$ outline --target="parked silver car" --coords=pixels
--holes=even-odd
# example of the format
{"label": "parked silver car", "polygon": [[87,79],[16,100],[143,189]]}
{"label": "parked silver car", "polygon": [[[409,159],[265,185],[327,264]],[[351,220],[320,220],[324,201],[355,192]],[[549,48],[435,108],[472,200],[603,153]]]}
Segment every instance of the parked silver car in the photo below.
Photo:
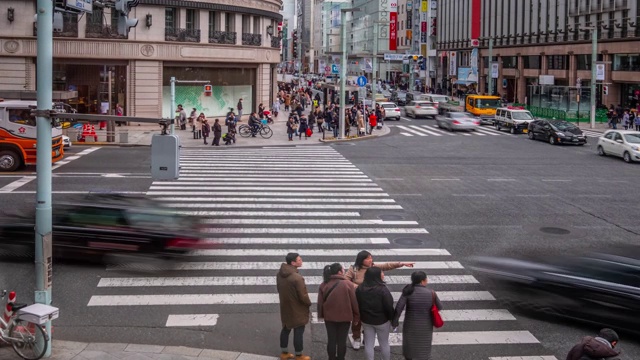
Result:
{"label": "parked silver car", "polygon": [[464,112],[447,112],[443,115],[437,115],[436,120],[437,126],[444,129],[448,129],[449,131],[464,130],[475,131],[480,125],[480,121]]}
{"label": "parked silver car", "polygon": [[389,102],[380,102],[382,103],[378,103],[385,109],[385,120],[388,119],[394,119],[397,121],[399,121],[401,117],[401,113],[400,109],[395,103]]}
{"label": "parked silver car", "polygon": [[413,118],[421,117],[425,117],[429,116],[433,118],[438,115],[438,111],[433,102],[425,101],[410,101],[405,107],[405,112],[407,117],[415,117]]}

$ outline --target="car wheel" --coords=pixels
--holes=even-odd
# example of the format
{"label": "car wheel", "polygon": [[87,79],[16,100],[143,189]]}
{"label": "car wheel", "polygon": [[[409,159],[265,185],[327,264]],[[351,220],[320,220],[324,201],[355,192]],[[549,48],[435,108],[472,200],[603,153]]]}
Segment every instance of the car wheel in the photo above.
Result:
{"label": "car wheel", "polygon": [[8,172],[15,171],[21,164],[21,157],[15,151],[11,150],[4,150],[0,152],[0,171],[4,171]]}
{"label": "car wheel", "polygon": [[401,119],[402,118],[398,117],[397,116],[396,121],[400,121]]}
{"label": "car wheel", "polygon": [[516,131],[515,127],[511,126],[513,127],[510,127],[510,132],[511,134],[515,134],[516,132]]}
{"label": "car wheel", "polygon": [[533,132],[531,131],[529,131],[528,134],[528,138],[531,140],[535,140],[535,137]]}
{"label": "car wheel", "polygon": [[630,154],[628,151],[625,151],[623,155],[623,160],[627,163],[631,163],[632,161]]}
{"label": "car wheel", "polygon": [[550,136],[549,139],[549,144],[554,145],[556,145],[556,141],[554,137],[552,136]]}
{"label": "car wheel", "polygon": [[598,146],[597,148],[597,152],[599,156],[605,156],[607,155],[602,146]]}
{"label": "car wheel", "polygon": [[500,124],[496,123],[495,126],[496,130],[499,131],[501,130],[501,128]]}

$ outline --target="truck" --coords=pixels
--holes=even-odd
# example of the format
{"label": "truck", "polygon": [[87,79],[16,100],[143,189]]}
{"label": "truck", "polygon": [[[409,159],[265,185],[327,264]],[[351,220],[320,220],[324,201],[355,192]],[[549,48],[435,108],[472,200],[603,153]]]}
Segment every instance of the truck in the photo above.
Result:
{"label": "truck", "polygon": [[[0,172],[7,172],[14,171],[25,165],[36,165],[36,150],[37,140],[36,121],[35,117],[31,115],[31,110],[36,108],[38,102],[26,100],[4,100],[0,98]],[[53,163],[63,159],[64,153],[62,135],[62,129],[54,127],[52,130],[51,151],[51,159]],[[49,146],[49,144],[45,144],[42,146]]]}
{"label": "truck", "polygon": [[496,109],[502,106],[502,101],[500,97],[494,96],[470,94],[466,96],[464,103],[465,111],[470,113],[479,118],[482,124],[487,124],[491,125],[494,124],[494,120],[496,113]]}

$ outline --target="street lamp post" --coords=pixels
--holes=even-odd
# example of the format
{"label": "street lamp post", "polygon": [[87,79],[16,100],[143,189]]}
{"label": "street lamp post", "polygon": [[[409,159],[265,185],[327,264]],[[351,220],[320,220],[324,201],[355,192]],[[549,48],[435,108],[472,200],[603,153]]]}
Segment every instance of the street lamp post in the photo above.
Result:
{"label": "street lamp post", "polygon": [[597,51],[597,46],[598,28],[593,26],[592,31],[592,53],[591,76],[591,81],[590,85],[591,99],[590,127],[591,129],[595,128],[596,106],[596,79],[597,75],[596,73]]}
{"label": "street lamp post", "polygon": [[347,50],[346,22],[346,12],[352,12],[359,11],[361,8],[343,8],[341,11],[341,47],[342,49],[340,71],[340,89],[339,124],[339,134],[338,139],[344,139],[345,117],[344,109],[346,108],[347,97],[345,93],[346,83]]}

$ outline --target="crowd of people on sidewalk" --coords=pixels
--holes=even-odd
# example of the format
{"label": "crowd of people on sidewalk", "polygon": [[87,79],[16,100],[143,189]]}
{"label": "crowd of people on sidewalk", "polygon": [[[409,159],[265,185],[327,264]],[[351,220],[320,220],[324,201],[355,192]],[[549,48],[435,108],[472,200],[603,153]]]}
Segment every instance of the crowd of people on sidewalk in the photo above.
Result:
{"label": "crowd of people on sidewalk", "polygon": [[[374,263],[371,252],[364,250],[357,254],[354,264],[345,269],[339,262],[324,266],[323,279],[317,294],[317,322],[324,322],[327,336],[327,355],[329,360],[344,360],[347,352],[347,343],[350,329],[353,350],[359,350],[364,344],[366,360],[374,360],[374,348],[377,339],[382,360],[391,360],[390,339],[390,332],[396,332],[404,312],[402,331],[402,356],[408,360],[430,360],[434,327],[441,327],[443,323],[438,313],[443,307],[435,291],[427,287],[428,280],[426,272],[414,271],[411,275],[411,282],[405,286],[395,306],[393,297],[386,285],[384,272],[404,267],[413,268],[414,262]],[[304,278],[299,272],[304,263],[299,253],[288,253],[276,276],[282,326],[280,336],[281,360],[311,360],[310,356],[304,354],[303,332],[311,317],[312,301],[309,296]],[[572,348],[565,360],[612,360],[621,353],[615,349],[620,339],[614,330],[605,328],[595,337],[586,337]],[[289,337],[293,330],[294,355],[288,351]]]}
{"label": "crowd of people on sidewalk", "polygon": [[636,108],[624,108],[619,104],[615,107],[612,103],[608,109],[607,115],[609,128],[617,129],[619,124],[621,126],[626,130],[633,130],[640,131],[640,102]]}

